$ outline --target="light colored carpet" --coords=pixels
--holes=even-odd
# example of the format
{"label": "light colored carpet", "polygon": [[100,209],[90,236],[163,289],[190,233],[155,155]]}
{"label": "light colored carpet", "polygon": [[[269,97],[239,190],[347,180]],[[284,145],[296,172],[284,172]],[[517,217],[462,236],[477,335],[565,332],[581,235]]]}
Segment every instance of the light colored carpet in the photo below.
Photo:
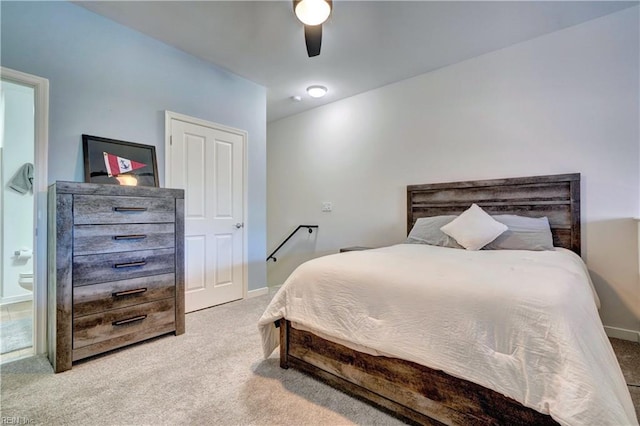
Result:
{"label": "light colored carpet", "polygon": [[32,345],[32,337],[33,331],[31,318],[22,318],[24,319],[11,320],[0,323],[0,354],[3,354],[17,350],[29,347]]}
{"label": "light colored carpet", "polygon": [[[294,370],[280,370],[276,352],[267,360],[262,359],[260,341],[256,323],[271,297],[264,296],[187,314],[187,333],[181,336],[166,336],[74,364],[72,370],[55,375],[44,357],[36,357],[1,365],[0,413],[3,418],[17,418],[25,424],[74,425],[171,425],[182,424],[207,425],[402,425],[400,421],[362,402],[348,396]],[[628,382],[640,380],[640,344],[611,339]],[[630,388],[638,412],[640,397],[639,388]]]}
{"label": "light colored carpet", "polygon": [[25,418],[32,424],[68,425],[348,425],[397,425],[401,422],[362,402],[354,399],[292,369],[281,370],[276,353],[267,360],[263,360],[257,322],[270,298],[264,296],[187,314],[187,329],[184,335],[163,337],[74,364],[72,370],[55,375],[45,358],[33,358],[6,364],[1,367],[1,416]]}
{"label": "light colored carpet", "polygon": [[640,343],[612,338],[610,340],[615,353],[626,381],[630,386],[628,387],[638,418],[640,419]]}

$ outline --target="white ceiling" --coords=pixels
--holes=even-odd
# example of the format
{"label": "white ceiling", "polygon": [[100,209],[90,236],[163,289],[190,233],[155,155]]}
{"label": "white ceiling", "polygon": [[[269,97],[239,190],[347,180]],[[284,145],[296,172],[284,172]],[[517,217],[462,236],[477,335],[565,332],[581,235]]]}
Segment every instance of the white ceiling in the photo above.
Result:
{"label": "white ceiling", "polygon": [[[325,25],[320,57],[307,58],[302,25],[294,16],[291,1],[237,1],[84,1],[76,3],[90,10],[217,65],[267,88],[267,120],[272,121],[350,96],[430,71],[636,5],[639,1],[535,1],[488,2],[480,1],[335,1],[332,15]],[[322,84],[330,89],[323,99],[311,99],[304,90],[311,84]],[[303,97],[300,103],[290,99],[294,94]]]}

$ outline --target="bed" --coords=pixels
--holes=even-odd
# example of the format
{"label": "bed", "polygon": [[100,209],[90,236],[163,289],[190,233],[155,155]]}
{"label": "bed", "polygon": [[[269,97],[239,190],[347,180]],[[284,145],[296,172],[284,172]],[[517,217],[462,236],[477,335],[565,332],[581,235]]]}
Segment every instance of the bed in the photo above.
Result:
{"label": "bed", "polygon": [[488,213],[548,218],[555,250],[540,252],[496,250],[472,251],[423,245],[401,244],[374,250],[337,254],[315,259],[300,266],[277,293],[259,321],[265,358],[279,345],[281,368],[297,368],[334,386],[415,424],[637,424],[634,409],[620,370],[597,313],[597,299],[580,255],[580,174],[503,179],[407,186],[407,225],[409,231],[419,218],[461,214],[475,203]]}

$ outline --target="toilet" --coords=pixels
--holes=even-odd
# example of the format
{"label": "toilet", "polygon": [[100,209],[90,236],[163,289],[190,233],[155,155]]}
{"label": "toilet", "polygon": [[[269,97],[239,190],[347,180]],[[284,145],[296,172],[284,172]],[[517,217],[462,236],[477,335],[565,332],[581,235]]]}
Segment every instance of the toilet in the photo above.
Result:
{"label": "toilet", "polygon": [[19,273],[19,278],[18,282],[21,287],[27,290],[32,291],[33,291],[33,272],[28,272],[26,273]]}

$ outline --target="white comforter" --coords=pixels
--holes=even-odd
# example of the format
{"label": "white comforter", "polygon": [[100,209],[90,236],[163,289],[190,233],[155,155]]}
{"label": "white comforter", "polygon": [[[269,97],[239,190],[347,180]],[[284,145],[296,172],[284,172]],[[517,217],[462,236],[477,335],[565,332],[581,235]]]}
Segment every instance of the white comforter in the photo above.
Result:
{"label": "white comforter", "polygon": [[581,258],[567,250],[537,252],[523,251],[470,251],[422,245],[402,244],[381,249],[337,254],[311,260],[296,269],[275,296],[259,321],[265,358],[280,344],[273,322],[283,317],[293,322],[296,327],[313,331],[321,336],[361,351],[387,355],[412,361],[476,383],[504,394],[531,408],[550,415],[563,425],[620,425],[637,424],[635,412],[621,371],[597,313],[598,302]]}

